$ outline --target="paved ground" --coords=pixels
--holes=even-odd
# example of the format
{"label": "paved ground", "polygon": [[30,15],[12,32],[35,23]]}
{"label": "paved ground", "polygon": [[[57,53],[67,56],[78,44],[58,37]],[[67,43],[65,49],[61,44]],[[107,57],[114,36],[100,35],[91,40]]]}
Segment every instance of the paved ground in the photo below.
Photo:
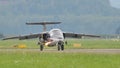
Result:
{"label": "paved ground", "polygon": [[[44,51],[41,51],[44,52],[56,52],[60,53],[58,52],[71,53],[102,53],[115,54],[120,54],[120,49],[66,49],[63,51],[57,51],[57,49],[44,49]],[[41,52],[40,50],[38,49],[0,49],[0,52],[6,52],[4,51],[9,52],[21,51],[32,52]]]}

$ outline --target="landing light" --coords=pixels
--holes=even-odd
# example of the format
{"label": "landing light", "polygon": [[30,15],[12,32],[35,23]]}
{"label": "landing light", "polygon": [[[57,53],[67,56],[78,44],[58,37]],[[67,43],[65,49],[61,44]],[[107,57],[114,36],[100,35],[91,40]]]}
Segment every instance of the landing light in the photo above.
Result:
{"label": "landing light", "polygon": [[46,41],[45,46],[47,46],[52,42],[47,42]]}

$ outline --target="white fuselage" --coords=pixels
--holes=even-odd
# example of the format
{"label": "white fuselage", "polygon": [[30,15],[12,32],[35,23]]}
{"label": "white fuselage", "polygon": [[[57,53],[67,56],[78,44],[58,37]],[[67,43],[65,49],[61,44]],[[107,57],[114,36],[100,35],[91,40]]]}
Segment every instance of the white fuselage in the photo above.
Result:
{"label": "white fuselage", "polygon": [[64,39],[63,32],[59,29],[53,29],[48,32],[49,36],[46,41],[45,44],[47,46],[53,46],[57,45],[59,41],[62,41],[63,43]]}

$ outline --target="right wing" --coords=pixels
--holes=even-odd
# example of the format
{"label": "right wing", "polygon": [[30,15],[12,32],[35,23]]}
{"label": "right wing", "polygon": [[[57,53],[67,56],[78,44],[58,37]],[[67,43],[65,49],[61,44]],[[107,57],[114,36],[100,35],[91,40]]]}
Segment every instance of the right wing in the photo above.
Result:
{"label": "right wing", "polygon": [[91,37],[98,37],[99,38],[101,36],[93,35],[82,34],[72,33],[63,33],[64,37],[73,38],[82,38],[82,36]]}
{"label": "right wing", "polygon": [[13,39],[25,40],[23,39],[30,39],[37,38],[42,36],[42,33],[38,33],[40,34],[33,34],[21,36],[12,37],[2,39],[4,40]]}

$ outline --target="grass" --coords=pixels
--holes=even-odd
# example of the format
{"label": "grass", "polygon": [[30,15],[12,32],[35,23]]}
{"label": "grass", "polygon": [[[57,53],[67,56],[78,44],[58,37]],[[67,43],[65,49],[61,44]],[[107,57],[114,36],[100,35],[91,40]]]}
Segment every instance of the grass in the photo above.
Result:
{"label": "grass", "polygon": [[17,45],[24,44],[28,47],[26,48],[38,48],[40,46],[37,46],[37,42],[39,42],[35,39],[36,40],[8,40],[2,41],[4,40],[0,41],[0,48],[15,48],[13,46]]}
{"label": "grass", "polygon": [[69,53],[59,52],[55,53],[54,51],[54,53],[46,52],[29,52],[20,51],[16,52],[0,52],[0,68],[120,68],[120,54],[92,54],[84,53],[86,54],[80,53]]}
{"label": "grass", "polygon": [[81,47],[79,48],[88,49],[119,49],[120,47],[120,40],[113,40],[107,39],[109,40],[103,39],[80,39],[82,40],[76,39],[78,40],[72,39],[74,40],[69,40],[70,43],[69,44],[70,46],[68,47],[74,48],[71,46],[75,43],[81,44]]}
{"label": "grass", "polygon": [[[75,48],[77,47],[73,47],[74,44],[82,44],[80,45],[82,46],[77,48],[87,49],[107,49],[105,48],[110,49],[120,49],[120,40],[112,40],[98,39],[91,39],[93,40],[89,39],[69,39],[68,41],[68,45],[65,45],[65,48]],[[19,40],[21,41],[17,40],[12,40],[0,41],[0,48],[13,48],[14,45],[24,44],[28,47],[26,48],[39,48],[39,46],[37,46],[38,39],[37,41],[37,39],[34,39],[30,40]]]}
{"label": "grass", "polygon": [[[28,51],[20,50],[16,49],[12,51],[7,51],[3,49],[6,48],[13,48],[14,45],[23,44],[24,44],[28,47],[26,48],[38,48],[40,47],[36,45],[37,41],[38,40],[35,39],[31,40],[24,40],[20,41],[18,40],[14,40],[0,41],[0,68],[120,68],[120,54],[104,54],[84,53],[76,53],[54,52],[50,52]],[[76,39],[78,40],[70,39],[72,40],[68,40],[68,45],[65,45],[65,48],[72,48],[76,49],[76,48],[72,46],[77,43],[77,44],[81,44],[80,50],[81,48],[88,49],[94,49],[98,48],[98,49],[102,48],[113,49],[119,49],[120,47],[120,40],[105,40],[101,39],[101,40],[96,39],[98,40],[92,39],[94,40],[88,39],[81,39],[83,40]]]}

